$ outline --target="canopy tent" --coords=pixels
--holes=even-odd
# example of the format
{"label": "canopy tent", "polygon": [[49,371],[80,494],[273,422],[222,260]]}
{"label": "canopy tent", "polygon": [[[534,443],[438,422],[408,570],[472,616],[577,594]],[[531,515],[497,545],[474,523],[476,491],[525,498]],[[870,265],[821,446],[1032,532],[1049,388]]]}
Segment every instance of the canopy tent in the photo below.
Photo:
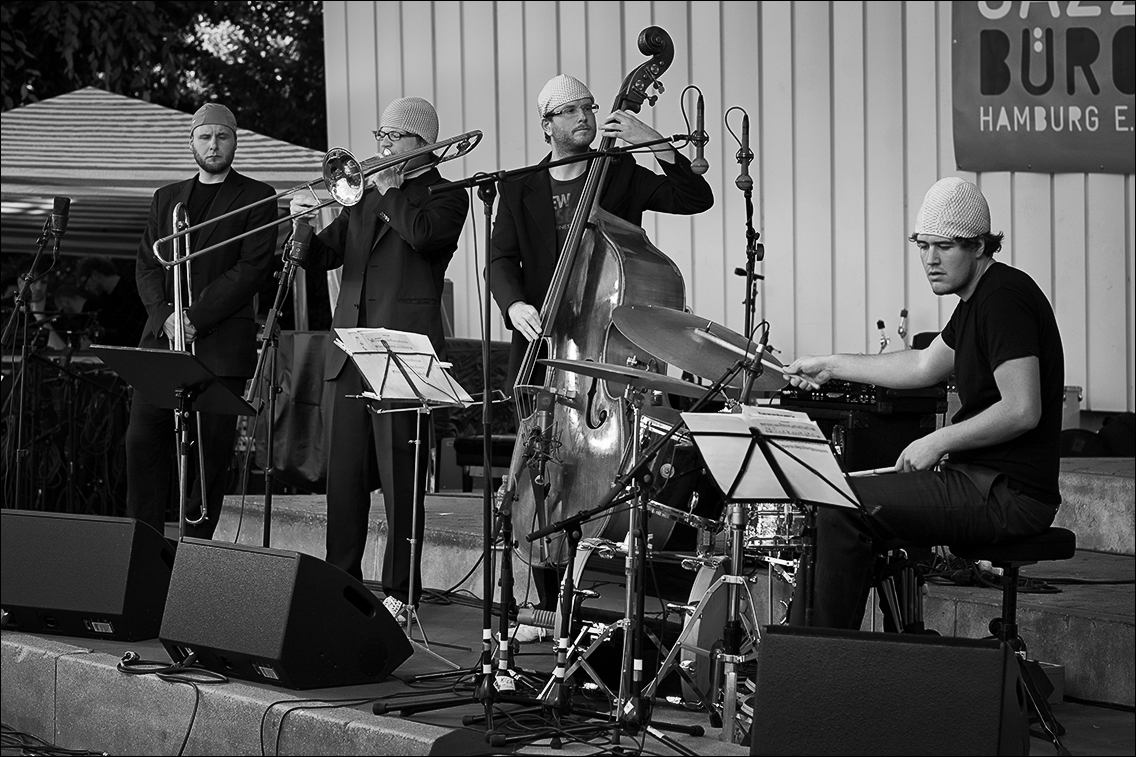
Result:
{"label": "canopy tent", "polygon": [[[60,249],[66,254],[134,257],[145,225],[151,197],[159,186],[191,177],[197,170],[189,146],[191,114],[89,87],[0,114],[2,151],[0,186],[0,248],[4,253],[33,252],[56,195],[72,198],[67,231]],[[319,178],[324,154],[239,128],[235,169],[284,191]]]}

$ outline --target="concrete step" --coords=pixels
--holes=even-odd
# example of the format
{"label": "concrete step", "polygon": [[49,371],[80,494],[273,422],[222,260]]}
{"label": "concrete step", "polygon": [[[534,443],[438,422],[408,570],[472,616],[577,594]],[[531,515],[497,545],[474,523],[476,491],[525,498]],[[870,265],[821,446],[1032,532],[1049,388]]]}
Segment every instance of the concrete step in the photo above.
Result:
{"label": "concrete step", "polygon": [[1066,458],[1061,461],[1060,487],[1063,501],[1053,525],[1070,529],[1077,534],[1079,548],[1132,556],[1136,554],[1136,458]]}

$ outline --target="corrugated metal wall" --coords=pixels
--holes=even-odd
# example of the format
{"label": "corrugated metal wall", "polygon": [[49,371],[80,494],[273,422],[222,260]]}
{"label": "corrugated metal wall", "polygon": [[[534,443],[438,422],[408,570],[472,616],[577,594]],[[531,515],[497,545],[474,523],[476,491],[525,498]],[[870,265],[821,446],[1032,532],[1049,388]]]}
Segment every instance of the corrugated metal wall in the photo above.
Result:
{"label": "corrugated metal wall", "polygon": [[[602,107],[609,106],[626,71],[644,60],[635,44],[640,29],[655,23],[668,31],[676,43],[675,63],[663,78],[667,90],[645,116],[663,134],[685,132],[679,97],[686,84],[697,84],[705,94],[714,209],[692,219],[648,215],[647,234],[678,263],[687,281],[688,305],[694,312],[740,331],[744,324],[742,280],[732,272],[746,263],[744,195],[735,187],[737,144],[721,125],[723,112],[741,105],[751,117],[755,219],[765,250],[758,304],[783,358],[832,350],[876,352],[880,346],[876,320],[884,320],[895,348],[899,311],[909,309],[911,333],[940,330],[957,300],[932,295],[907,237],[924,192],[941,175],[959,175],[977,182],[990,201],[995,227],[1008,235],[1001,259],[1031,273],[1054,303],[1066,348],[1066,384],[1083,386],[1085,410],[1134,410],[1135,346],[1133,176],[1094,174],[967,173],[954,170],[951,117],[951,19],[949,2],[329,2],[325,14],[330,142],[370,156],[374,145],[371,133],[386,102],[404,95],[426,96],[439,108],[442,138],[479,128],[486,140],[468,157],[445,164],[441,172],[450,179],[534,163],[547,152],[535,111],[535,96],[546,80],[562,71],[586,80]],[[456,334],[480,337],[479,284],[484,252],[482,203],[474,201],[463,243],[447,274],[455,283]],[[736,134],[741,122],[736,111],[729,121]],[[498,317],[495,338],[505,337]]]}

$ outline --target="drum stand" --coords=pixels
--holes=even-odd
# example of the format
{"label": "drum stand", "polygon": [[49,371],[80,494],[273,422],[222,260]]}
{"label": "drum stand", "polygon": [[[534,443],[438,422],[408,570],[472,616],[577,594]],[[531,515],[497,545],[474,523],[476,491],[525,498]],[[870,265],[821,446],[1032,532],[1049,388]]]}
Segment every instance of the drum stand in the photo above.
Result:
{"label": "drum stand", "polygon": [[[690,614],[691,621],[700,619],[717,591],[725,586],[727,592],[726,611],[722,649],[718,652],[702,649],[686,642],[695,627],[689,622],[668,652],[655,678],[645,690],[645,696],[651,696],[669,672],[684,673],[683,669],[675,665],[680,650],[687,649],[708,656],[715,667],[711,680],[722,681],[721,700],[711,702],[707,710],[713,726],[722,725],[722,740],[728,743],[740,743],[745,734],[739,734],[736,724],[738,667],[756,657],[756,639],[760,623],[752,601],[747,604],[748,615],[744,619],[750,622],[749,633],[743,632],[740,606],[740,591],[750,591],[746,586],[747,580],[741,573],[743,562],[744,532],[747,521],[747,504],[741,501],[731,501],[727,507],[730,553],[727,572],[714,582]],[[692,684],[691,689],[701,698],[702,693]],[[743,646],[743,638],[750,642]]]}

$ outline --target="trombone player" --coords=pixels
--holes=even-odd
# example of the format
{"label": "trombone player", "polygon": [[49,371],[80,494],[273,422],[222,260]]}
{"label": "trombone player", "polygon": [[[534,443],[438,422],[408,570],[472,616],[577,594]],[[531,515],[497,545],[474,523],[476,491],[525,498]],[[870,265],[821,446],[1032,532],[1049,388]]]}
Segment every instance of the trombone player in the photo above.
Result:
{"label": "trombone player", "polygon": [[[428,193],[429,186],[444,181],[434,165],[437,157],[427,153],[369,175],[361,201],[343,210],[331,224],[312,239],[307,259],[295,261],[310,272],[342,268],[341,286],[331,328],[385,328],[426,334],[440,357],[446,357],[441,303],[444,273],[456,249],[469,207],[465,192]],[[420,445],[419,480],[414,481],[416,422],[422,423],[421,439],[429,439],[428,416],[413,412],[369,413],[366,403],[353,397],[366,388],[353,362],[328,340],[323,380],[330,383],[332,410],[325,422],[327,461],[327,560],[361,580],[370,504],[369,467],[361,457],[374,439],[388,528],[381,578],[386,608],[398,619],[408,603],[416,607],[420,596],[409,597],[411,569],[417,596],[421,588],[421,551],[416,552],[416,565],[410,565],[412,524],[417,523],[416,543],[421,544],[424,527],[423,499],[428,447]],[[404,97],[388,104],[375,135],[380,156],[397,156],[438,142],[438,117],[432,104],[420,97]],[[292,215],[317,207],[315,197],[296,194],[291,201]]]}
{"label": "trombone player", "polygon": [[[276,219],[276,205],[266,202],[210,225],[191,236],[191,252],[261,226],[265,229],[186,263],[182,279],[190,283],[181,314],[174,310],[174,272],[156,261],[152,243],[171,231],[174,207],[181,202],[188,210],[189,221],[195,225],[276,194],[273,188],[231,169],[237,145],[236,117],[226,106],[208,102],[193,115],[189,144],[198,167],[197,176],[159,188],[153,196],[147,224],[136,258],[136,284],[148,317],[138,346],[145,348],[172,349],[177,320],[183,324],[185,344],[238,397],[255,370],[257,325],[252,301],[269,272],[275,239],[274,228],[267,226]],[[163,532],[167,504],[176,493],[175,437],[173,411],[158,408],[134,392],[126,438],[127,466],[127,516],[146,522]],[[188,468],[192,479],[185,536],[211,539],[220,514],[236,432],[236,416],[201,413],[201,446],[204,456],[207,500],[204,520],[196,451]]]}

